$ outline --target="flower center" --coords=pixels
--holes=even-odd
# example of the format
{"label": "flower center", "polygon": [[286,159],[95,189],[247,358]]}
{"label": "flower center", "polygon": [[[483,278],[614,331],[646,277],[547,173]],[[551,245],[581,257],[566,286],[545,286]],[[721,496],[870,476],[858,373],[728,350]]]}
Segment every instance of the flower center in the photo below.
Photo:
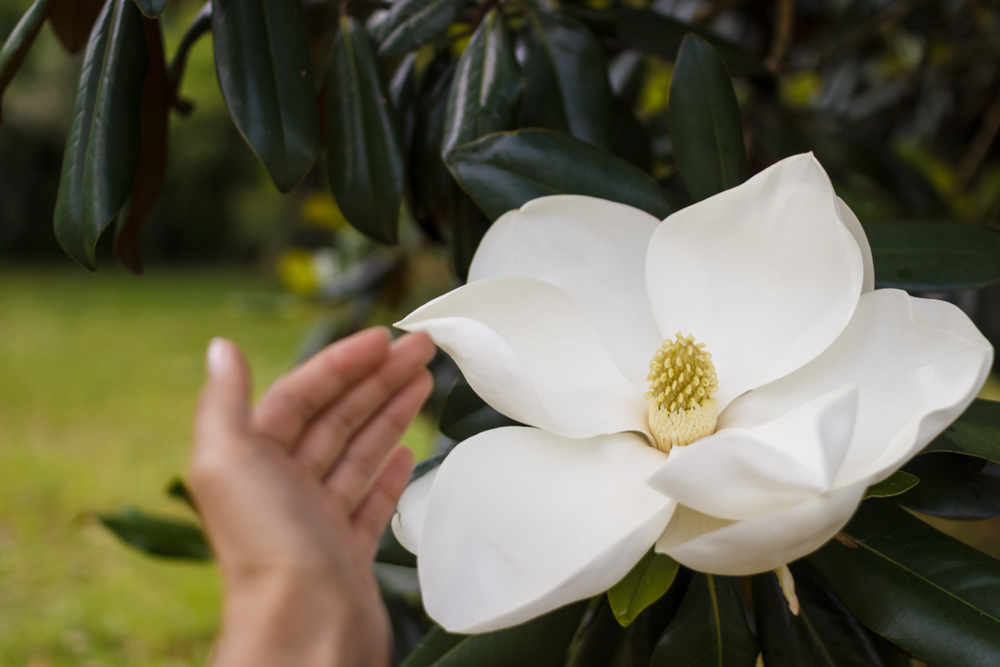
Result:
{"label": "flower center", "polygon": [[649,426],[658,449],[666,453],[674,446],[684,446],[715,431],[717,418],[716,400],[711,396],[718,388],[717,377],[710,353],[704,350],[705,343],[696,344],[692,335],[684,337],[678,332],[674,340],[666,339],[651,361],[649,374],[646,379],[652,383],[645,397],[649,402]]}

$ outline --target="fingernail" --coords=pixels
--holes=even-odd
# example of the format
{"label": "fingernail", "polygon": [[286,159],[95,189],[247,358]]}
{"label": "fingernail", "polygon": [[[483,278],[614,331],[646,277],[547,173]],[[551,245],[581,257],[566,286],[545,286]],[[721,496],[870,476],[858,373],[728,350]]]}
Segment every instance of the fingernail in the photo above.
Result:
{"label": "fingernail", "polygon": [[216,337],[211,340],[207,350],[206,359],[206,365],[210,375],[215,375],[220,373],[225,369],[228,359],[228,347],[226,339],[220,337]]}
{"label": "fingernail", "polygon": [[376,326],[372,328],[381,331],[389,342],[392,342],[393,338],[391,331],[388,327],[384,326]]}

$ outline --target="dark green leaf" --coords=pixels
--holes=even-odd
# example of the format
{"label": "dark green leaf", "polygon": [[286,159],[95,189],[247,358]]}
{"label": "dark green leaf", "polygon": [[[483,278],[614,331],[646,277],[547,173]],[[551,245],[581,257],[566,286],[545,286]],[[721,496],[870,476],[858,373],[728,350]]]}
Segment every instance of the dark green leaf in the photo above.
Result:
{"label": "dark green leaf", "polygon": [[143,89],[141,118],[140,157],[130,193],[128,212],[126,216],[119,216],[119,224],[115,239],[115,256],[121,264],[136,274],[143,273],[140,250],[141,232],[161,190],[166,170],[169,111],[169,90],[159,23],[145,18],[143,22],[150,64]]}
{"label": "dark green leaf", "polygon": [[154,19],[158,17],[169,2],[169,0],[135,0],[137,5],[145,16]]}
{"label": "dark green leaf", "polygon": [[102,10],[106,4],[106,0],[51,0],[49,7],[48,17],[50,24],[66,50],[74,54],[83,49],[87,44],[93,27]]}
{"label": "dark green leaf", "polygon": [[652,658],[651,667],[754,667],[758,653],[757,641],[749,624],[738,578],[696,573],[679,609],[659,640]]}
{"label": "dark green leaf", "polygon": [[197,506],[192,493],[183,480],[179,477],[173,479],[166,488],[167,495],[183,502],[191,509],[198,513]]}
{"label": "dark green leaf", "polygon": [[691,570],[681,567],[673,584],[665,595],[651,605],[626,628],[619,627],[622,631],[613,660],[609,663],[610,667],[649,667],[658,641],[670,622],[675,618],[694,575]]}
{"label": "dark green leaf", "polygon": [[1000,402],[976,398],[963,414],[921,452],[923,454],[934,452],[957,452],[986,459],[1000,464]]}
{"label": "dark green leaf", "polygon": [[[21,66],[47,15],[50,0],[35,0],[17,24],[0,50],[0,104],[6,88]],[[0,108],[0,122],[2,122],[2,108]]]}
{"label": "dark green leaf", "polygon": [[300,0],[214,0],[211,20],[216,68],[221,89],[237,128],[250,146],[263,162],[280,191],[289,192],[310,169],[319,147],[320,138],[317,96]]}
{"label": "dark green leaf", "polygon": [[326,108],[327,156],[331,187],[341,211],[352,226],[373,239],[386,244],[395,244],[397,239],[399,213],[402,200],[404,170],[401,140],[394,113],[380,80],[377,62],[367,32],[352,18],[345,16],[341,18],[341,27],[333,46],[333,56],[327,86]]}
{"label": "dark green leaf", "polygon": [[808,558],[843,604],[865,625],[911,653],[919,659],[936,667],[985,667],[995,664],[1000,651],[1000,562],[937,531],[888,500],[869,500],[861,505],[855,517],[842,532],[858,545],[851,549],[834,540]]}
{"label": "dark green leaf", "polygon": [[416,567],[416,556],[400,544],[396,538],[391,525],[389,525],[382,534],[375,559],[376,562],[407,567]]}
{"label": "dark green leaf", "polygon": [[399,64],[391,80],[387,90],[388,99],[400,124],[403,154],[408,156],[415,128],[416,106],[416,101],[418,90],[417,53],[409,53]]}
{"label": "dark green leaf", "polygon": [[852,616],[811,567],[802,561],[790,564],[800,605],[799,616],[792,615],[774,572],[755,575],[752,579],[752,594],[755,618],[761,651],[767,667],[885,667],[873,638],[857,619]]}
{"label": "dark green leaf", "polygon": [[675,158],[682,178],[694,201],[699,201],[742,183],[746,178],[746,159],[740,110],[725,64],[713,47],[697,35],[688,35],[682,42],[671,81],[669,110],[670,132]]}
{"label": "dark green leaf", "polygon": [[148,51],[145,39],[142,14],[131,0],[110,0],[97,20],[85,54],[64,157],[54,223],[57,240],[68,254],[85,267],[96,270],[95,245],[100,235],[124,205],[133,183],[140,158],[141,112],[144,84],[148,67]]}
{"label": "dark green leaf", "polygon": [[651,549],[632,569],[623,579],[608,590],[608,599],[615,617],[623,627],[628,626],[648,606],[664,595],[674,582],[679,568],[679,563],[665,554],[659,554]]}
{"label": "dark green leaf", "polygon": [[685,36],[690,33],[698,35],[711,44],[725,60],[729,70],[735,75],[745,75],[763,77],[770,77],[770,73],[761,62],[751,56],[740,47],[717,36],[704,28],[682,22],[654,11],[620,6],[613,9],[613,15],[615,19],[615,34],[623,41],[641,50],[657,54],[670,60],[674,59]]}
{"label": "dark green leaf", "polygon": [[642,89],[646,74],[645,58],[638,50],[628,49],[620,53],[609,61],[609,80],[613,95],[627,106],[631,107],[635,104]]}
{"label": "dark green leaf", "polygon": [[465,282],[474,256],[479,244],[491,224],[491,220],[485,216],[472,199],[464,191],[454,187],[451,210],[453,263],[456,276],[460,281]]}
{"label": "dark green leaf", "polygon": [[607,64],[602,46],[586,26],[571,17],[547,12],[528,14],[522,37],[519,58],[525,74],[525,93],[521,113],[521,125],[564,131],[602,148],[610,149],[612,145],[613,100],[607,74]]}
{"label": "dark green leaf", "polygon": [[612,200],[639,208],[659,218],[664,218],[674,211],[663,192],[651,177],[619,158],[576,138],[560,133],[544,130],[523,130],[487,136],[480,140],[460,147],[454,152],[451,162],[454,173],[482,210],[493,219],[537,197],[555,194],[581,194]]}
{"label": "dark green leaf", "polygon": [[168,68],[169,91],[171,104],[186,116],[193,110],[193,103],[186,100],[181,100],[177,98],[189,55],[192,48],[199,38],[211,30],[212,20],[212,1],[208,0],[202,7],[183,35]]}
{"label": "dark green leaf", "polygon": [[488,13],[471,38],[457,65],[447,104],[441,153],[445,161],[456,146],[473,141],[489,133],[512,129],[516,126],[517,106],[524,85],[514,54],[510,33],[499,14],[493,10]]}
{"label": "dark green leaf", "polygon": [[872,250],[877,282],[880,286],[919,290],[956,290],[982,287],[1000,279],[1000,233],[990,228],[957,223],[914,221],[886,221],[865,223],[864,229]]}
{"label": "dark green leaf", "polygon": [[645,172],[649,172],[652,164],[651,141],[650,135],[646,128],[638,119],[634,111],[619,99],[614,99],[613,129],[613,152]]}
{"label": "dark green leaf", "polygon": [[586,607],[587,602],[580,602],[562,608],[518,626],[494,632],[474,635],[457,635],[448,633],[439,627],[433,628],[401,667],[512,667],[558,667],[562,665],[569,645]]}
{"label": "dark green leaf", "polygon": [[511,419],[498,412],[487,404],[477,395],[463,376],[459,375],[449,393],[442,408],[439,425],[441,432],[458,442],[484,431],[505,426],[520,425],[517,421]]}
{"label": "dark green leaf", "polygon": [[615,618],[606,596],[600,595],[591,600],[569,648],[566,667],[606,667],[610,664],[615,652],[618,642],[624,631]]}
{"label": "dark green leaf", "polygon": [[397,0],[392,5],[385,19],[378,24],[378,57],[389,58],[399,57],[432,41],[439,35],[456,19],[467,4],[467,0]]}
{"label": "dark green leaf", "polygon": [[414,203],[414,213],[418,219],[427,219],[439,207],[450,189],[454,187],[454,182],[441,156],[441,146],[444,134],[444,122],[449,93],[456,66],[449,62],[445,54],[433,60],[424,76],[418,96],[415,119],[415,126],[408,171]]}
{"label": "dark green leaf", "polygon": [[889,477],[869,487],[865,490],[864,498],[875,497],[887,497],[899,495],[909,490],[918,484],[921,478],[907,472],[900,470],[894,473]]}
{"label": "dark green leaf", "polygon": [[211,552],[201,528],[193,523],[179,520],[170,517],[148,514],[132,508],[125,508],[117,514],[95,514],[96,518],[109,530],[126,543],[148,554],[172,558],[203,561],[212,559]]}
{"label": "dark green leaf", "polygon": [[920,477],[921,481],[919,486],[898,500],[900,504],[910,509],[929,515],[958,520],[984,519],[1000,516],[1000,464],[958,454],[942,452],[917,457],[907,464],[904,470]]}

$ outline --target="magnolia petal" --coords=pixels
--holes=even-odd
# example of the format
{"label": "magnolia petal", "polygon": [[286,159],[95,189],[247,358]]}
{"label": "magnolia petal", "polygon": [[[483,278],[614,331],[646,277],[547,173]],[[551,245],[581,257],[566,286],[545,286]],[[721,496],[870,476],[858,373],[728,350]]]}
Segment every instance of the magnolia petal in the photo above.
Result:
{"label": "magnolia petal", "polygon": [[434,468],[409,484],[398,501],[396,514],[392,517],[391,526],[397,539],[401,545],[415,555],[419,553],[419,538],[423,525],[431,488],[440,468]]}
{"label": "magnolia petal", "polygon": [[899,467],[939,434],[967,408],[984,382],[992,365],[993,349],[960,308],[943,301],[911,297],[901,290],[880,289],[862,296],[852,320],[838,339],[820,356],[791,375],[742,396],[720,415],[718,428],[751,427],[770,420],[845,383],[858,384],[858,410],[854,434],[843,463],[834,481],[834,488],[880,480]]}
{"label": "magnolia petal", "polygon": [[656,543],[656,551],[667,554],[684,565],[696,570],[715,574],[739,576],[754,574],[775,569],[812,552],[830,540],[848,521],[861,499],[867,484],[861,483],[814,497],[779,511],[740,521],[728,521],[700,513],[683,505],[679,505],[666,529]]}
{"label": "magnolia petal", "polygon": [[841,198],[837,196],[838,209],[842,222],[855,240],[860,249],[863,265],[863,277],[861,294],[865,294],[874,290],[874,265],[872,251],[863,228],[858,218]]}
{"label": "magnolia petal", "polygon": [[653,216],[627,205],[586,196],[559,195],[534,199],[517,210],[506,213],[492,225],[479,245],[469,272],[469,282],[496,276],[524,276],[540,279],[560,287],[580,305],[600,332],[611,356],[625,377],[645,392],[649,360],[663,341],[651,312],[646,288],[644,262],[650,238],[660,221]]}
{"label": "magnolia petal", "polygon": [[514,625],[574,601],[600,594],[621,579],[648,550],[667,524],[676,503],[641,482],[666,456],[647,445],[638,435],[621,433],[575,441],[529,427],[507,427],[484,432],[461,443],[445,460],[433,485],[421,534],[418,571],[427,614],[452,633],[484,632]]}
{"label": "magnolia petal", "polygon": [[512,419],[572,438],[632,430],[647,433],[647,409],[643,391],[628,381],[610,358],[601,336],[581,307],[560,288],[538,279],[512,276],[482,279],[459,288],[417,309],[396,326],[409,331],[425,331],[455,360],[474,391],[491,406]]}
{"label": "magnolia petal", "polygon": [[826,173],[810,153],[783,160],[736,187],[692,205],[668,217],[653,234],[646,260],[647,285],[654,315],[663,336],[673,336],[676,331],[693,334],[711,352],[720,382],[716,397],[721,412],[738,395],[790,373],[818,355],[842,332],[855,308],[864,278],[860,247],[840,219],[835,195]]}
{"label": "magnolia petal", "polygon": [[674,448],[666,462],[647,481],[650,486],[694,510],[728,520],[747,519],[786,508],[828,491],[851,442],[857,405],[857,387],[848,384],[801,406],[772,421],[750,429],[734,428],[718,431],[687,446]]}

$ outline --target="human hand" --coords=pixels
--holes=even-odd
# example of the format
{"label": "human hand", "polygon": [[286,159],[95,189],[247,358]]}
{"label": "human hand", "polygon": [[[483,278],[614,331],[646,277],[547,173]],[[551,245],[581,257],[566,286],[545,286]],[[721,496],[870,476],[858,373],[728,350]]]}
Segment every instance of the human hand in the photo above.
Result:
{"label": "human hand", "polygon": [[277,381],[252,410],[249,405],[251,381],[245,361],[235,343],[215,338],[207,356],[209,375],[196,415],[190,471],[191,486],[221,569],[227,593],[213,665],[308,665],[371,666],[388,665],[390,654],[390,627],[371,568],[378,541],[407,482],[413,459],[408,449],[396,443],[432,390],[432,379],[425,366],[435,352],[428,336],[408,334],[392,343],[386,329],[369,329],[336,343]]}

